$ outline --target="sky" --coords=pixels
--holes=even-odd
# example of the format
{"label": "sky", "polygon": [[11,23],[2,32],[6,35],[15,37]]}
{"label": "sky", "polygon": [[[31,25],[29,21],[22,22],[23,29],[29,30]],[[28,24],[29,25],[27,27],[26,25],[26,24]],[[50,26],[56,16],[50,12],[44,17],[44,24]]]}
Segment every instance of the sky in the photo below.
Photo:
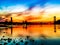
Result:
{"label": "sky", "polygon": [[0,0],[0,7],[3,6],[7,6],[18,5],[22,5],[20,4],[25,5],[23,4],[30,6],[32,6],[29,4],[35,5],[39,4],[43,6],[43,5],[47,3],[54,4],[60,4],[60,0]]}
{"label": "sky", "polygon": [[[5,11],[9,10],[9,11],[13,9],[13,10],[17,9],[21,9],[21,7],[24,11],[25,10],[30,9],[38,5],[39,6],[42,8],[43,8],[49,5],[56,5],[54,6],[60,5],[60,0],[0,0],[0,11]],[[25,8],[26,9],[24,9],[24,8]]]}
{"label": "sky", "polygon": [[[24,14],[21,15],[23,16],[14,16],[19,14],[12,14],[13,19],[16,21],[18,21],[15,19],[18,19],[19,22],[21,18],[21,20],[22,20],[26,19],[30,21],[29,19],[31,19],[32,22],[33,21],[39,21],[37,20],[42,21],[47,21],[45,22],[49,21],[53,21],[53,16],[57,16],[57,20],[60,19],[60,0],[0,0],[0,14],[11,13],[23,12]],[[26,14],[26,12],[30,13],[28,14]],[[28,10],[29,11],[27,11],[27,10]],[[31,18],[31,17],[32,17],[33,18]]]}

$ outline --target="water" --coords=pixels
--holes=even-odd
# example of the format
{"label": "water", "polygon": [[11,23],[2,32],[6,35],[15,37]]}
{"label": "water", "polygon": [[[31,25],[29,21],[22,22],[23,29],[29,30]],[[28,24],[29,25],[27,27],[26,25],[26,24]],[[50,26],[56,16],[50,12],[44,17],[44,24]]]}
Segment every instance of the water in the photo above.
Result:
{"label": "water", "polygon": [[[16,45],[16,43],[17,41],[17,44],[22,45],[26,45],[25,43],[29,43],[27,45],[56,45],[60,45],[60,25],[56,25],[56,32],[54,32],[54,25],[29,25],[26,27],[22,25],[16,25],[12,27],[12,36],[11,33],[11,28],[5,27],[0,27],[0,37],[1,37],[0,40],[2,39],[1,38],[4,38],[6,37],[8,40],[8,37],[13,39],[10,43],[7,43],[7,45],[11,45],[12,44]],[[16,42],[14,43],[13,44],[14,39]],[[33,40],[34,40],[34,42],[30,41]],[[23,42],[20,41],[23,40]],[[28,35],[28,39],[27,37]],[[27,41],[28,42],[26,42],[26,41]],[[1,42],[0,41],[0,43],[1,43]]]}
{"label": "water", "polygon": [[[15,37],[23,36],[27,36],[28,35],[34,37],[41,37],[39,36],[44,35],[46,37],[53,37],[51,38],[55,37],[53,38],[58,37],[60,37],[60,25],[56,25],[56,32],[54,32],[54,25],[28,25],[27,28],[22,25],[15,25],[17,26],[13,26],[12,29],[12,36],[17,36]],[[0,27],[0,35],[9,35],[7,36],[11,35],[11,28],[4,27]]]}

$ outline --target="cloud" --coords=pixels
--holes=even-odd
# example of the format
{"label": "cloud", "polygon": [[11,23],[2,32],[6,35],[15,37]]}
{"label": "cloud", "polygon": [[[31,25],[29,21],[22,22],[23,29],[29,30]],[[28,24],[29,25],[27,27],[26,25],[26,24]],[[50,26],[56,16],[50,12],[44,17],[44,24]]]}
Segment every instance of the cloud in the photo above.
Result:
{"label": "cloud", "polygon": [[9,6],[7,7],[3,6],[1,10],[0,8],[0,12],[9,12],[7,13],[14,12],[22,12],[28,9],[27,8],[27,7],[23,5],[16,5],[14,6]]}

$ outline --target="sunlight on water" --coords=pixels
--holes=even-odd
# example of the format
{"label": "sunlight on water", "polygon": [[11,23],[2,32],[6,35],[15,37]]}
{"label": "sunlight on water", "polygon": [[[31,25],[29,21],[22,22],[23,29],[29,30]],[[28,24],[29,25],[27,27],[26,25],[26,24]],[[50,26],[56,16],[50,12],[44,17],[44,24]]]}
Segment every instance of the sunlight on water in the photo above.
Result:
{"label": "sunlight on water", "polygon": [[[60,37],[60,25],[56,25],[56,32],[54,32],[54,25],[28,25],[27,28],[23,28],[23,25],[16,25],[18,26],[14,26],[12,29],[12,33],[13,31],[12,36],[20,37],[21,36],[30,36],[36,38],[36,37],[40,37],[53,38]],[[4,36],[8,35],[6,36],[11,36],[11,28],[1,27],[0,28],[0,36],[6,35]]]}

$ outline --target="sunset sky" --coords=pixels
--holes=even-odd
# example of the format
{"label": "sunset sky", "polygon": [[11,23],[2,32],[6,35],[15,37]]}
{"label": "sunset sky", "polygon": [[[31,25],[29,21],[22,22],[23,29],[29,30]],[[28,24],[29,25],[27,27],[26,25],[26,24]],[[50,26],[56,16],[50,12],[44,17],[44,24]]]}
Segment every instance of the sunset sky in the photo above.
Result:
{"label": "sunset sky", "polygon": [[[32,22],[40,22],[38,21],[43,22],[47,22],[55,20],[52,18],[55,16],[56,16],[58,21],[60,18],[60,0],[0,0],[0,16],[3,18],[7,18],[9,21],[11,16],[12,18],[13,16],[13,21],[16,22],[20,22],[26,20]],[[8,15],[8,17],[5,16]]]}

